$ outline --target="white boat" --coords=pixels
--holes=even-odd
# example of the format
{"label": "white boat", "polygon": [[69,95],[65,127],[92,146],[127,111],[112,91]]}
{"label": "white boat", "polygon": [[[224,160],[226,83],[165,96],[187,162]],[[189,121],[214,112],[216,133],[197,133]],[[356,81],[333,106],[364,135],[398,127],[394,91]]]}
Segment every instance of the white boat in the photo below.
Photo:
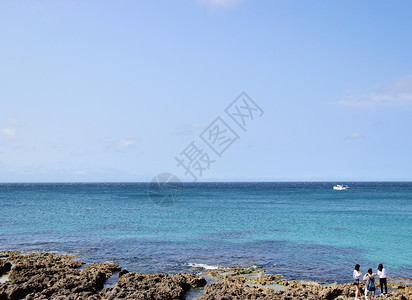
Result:
{"label": "white boat", "polygon": [[350,187],[346,185],[342,185],[338,184],[332,187],[334,188],[332,189],[337,190],[345,190],[349,188]]}

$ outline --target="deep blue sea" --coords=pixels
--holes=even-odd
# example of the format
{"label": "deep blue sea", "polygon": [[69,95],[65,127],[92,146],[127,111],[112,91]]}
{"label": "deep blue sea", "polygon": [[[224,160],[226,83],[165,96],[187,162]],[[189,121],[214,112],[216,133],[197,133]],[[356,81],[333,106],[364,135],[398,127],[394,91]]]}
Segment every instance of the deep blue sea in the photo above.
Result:
{"label": "deep blue sea", "polygon": [[155,205],[147,195],[147,183],[53,184],[0,184],[0,249],[56,251],[77,254],[83,261],[114,261],[131,271],[151,273],[158,272],[203,271],[192,264],[231,266],[237,265],[262,267],[272,274],[282,274],[288,279],[307,279],[328,282],[348,282],[352,280],[352,272],[355,264],[359,263],[364,274],[369,267],[375,269],[379,263],[383,263],[390,276],[412,277],[412,183],[395,182],[344,182],[352,188],[345,191],[336,191],[331,188],[335,183],[183,183],[183,193],[174,205],[166,207]]}

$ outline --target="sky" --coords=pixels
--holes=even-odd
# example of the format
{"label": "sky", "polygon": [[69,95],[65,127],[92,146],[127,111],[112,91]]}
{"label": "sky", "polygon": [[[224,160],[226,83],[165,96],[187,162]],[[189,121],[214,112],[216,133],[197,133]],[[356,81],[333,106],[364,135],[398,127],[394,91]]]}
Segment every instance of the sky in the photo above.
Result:
{"label": "sky", "polygon": [[[34,1],[0,1],[0,182],[130,182],[149,181],[162,172],[174,174],[182,181],[412,181],[412,2],[371,0],[320,1],[184,0],[152,1]],[[235,116],[229,106],[244,113]],[[236,121],[245,121],[243,128]]]}

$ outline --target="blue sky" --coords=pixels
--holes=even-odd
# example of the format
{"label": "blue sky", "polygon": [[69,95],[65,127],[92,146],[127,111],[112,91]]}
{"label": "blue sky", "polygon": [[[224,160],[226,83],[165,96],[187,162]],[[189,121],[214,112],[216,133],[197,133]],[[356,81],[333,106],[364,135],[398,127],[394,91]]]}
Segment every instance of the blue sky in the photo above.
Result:
{"label": "blue sky", "polygon": [[[193,180],[175,161],[192,141],[215,161],[198,177],[198,181],[412,180],[412,38],[412,1],[331,1],[171,0],[164,1],[0,1],[0,182],[85,181],[147,181],[160,172],[172,172],[182,180]],[[216,156],[199,137],[219,115],[240,136],[220,157]],[[241,131],[223,111],[244,90],[265,113],[247,124],[247,132]]]}

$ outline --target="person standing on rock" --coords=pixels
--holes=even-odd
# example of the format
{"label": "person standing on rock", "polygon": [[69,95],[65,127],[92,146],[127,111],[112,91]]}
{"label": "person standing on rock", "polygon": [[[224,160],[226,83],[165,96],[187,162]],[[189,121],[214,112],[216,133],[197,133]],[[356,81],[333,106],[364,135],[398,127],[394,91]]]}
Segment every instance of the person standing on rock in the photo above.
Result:
{"label": "person standing on rock", "polygon": [[[379,264],[377,274],[379,276],[380,280],[380,289],[382,294],[386,295],[388,293],[387,288],[387,281],[386,277],[387,277],[386,273],[386,269],[385,268],[384,269],[382,264]],[[383,291],[383,287],[385,287],[385,292]]]}
{"label": "person standing on rock", "polygon": [[360,290],[360,288],[359,281],[362,274],[360,271],[360,265],[358,264],[356,264],[353,272],[354,286],[355,284],[356,288],[355,300],[359,300]]}
{"label": "person standing on rock", "polygon": [[372,274],[372,268],[368,269],[368,273],[363,277],[363,280],[366,281],[365,294],[365,299],[372,299],[372,297],[375,293],[375,283],[374,276],[377,274]]}

